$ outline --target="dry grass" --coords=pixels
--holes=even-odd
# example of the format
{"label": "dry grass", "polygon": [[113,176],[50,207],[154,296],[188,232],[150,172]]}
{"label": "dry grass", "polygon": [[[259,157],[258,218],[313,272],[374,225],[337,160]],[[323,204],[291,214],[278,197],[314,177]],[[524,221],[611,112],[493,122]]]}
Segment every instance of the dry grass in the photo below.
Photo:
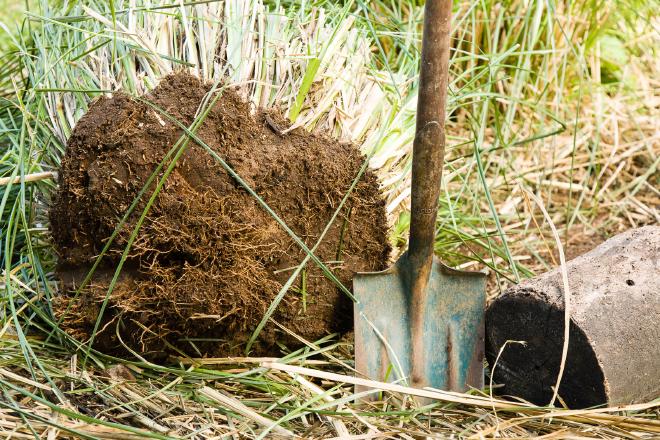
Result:
{"label": "dry grass", "polygon": [[[310,353],[290,358],[285,366],[275,359],[264,358],[183,360],[179,369],[132,363],[114,365],[108,368],[79,368],[76,356],[69,360],[57,355],[43,356],[55,383],[67,396],[61,403],[47,384],[26,379],[25,371],[17,370],[16,374],[0,367],[0,383],[4,387],[6,400],[0,403],[0,436],[19,438],[34,438],[33,429],[40,438],[59,438],[73,436],[115,439],[140,438],[147,432],[158,438],[348,438],[355,439],[390,438],[531,438],[656,438],[660,434],[659,403],[593,410],[561,410],[493,399],[477,391],[470,395],[438,392],[425,393],[438,399],[432,404],[421,408],[413,403],[409,395],[398,392],[383,392],[382,400],[369,403],[360,401],[367,393],[356,394],[352,384],[357,378],[330,357],[346,355],[345,347],[323,355],[324,360],[306,360]],[[20,355],[20,347],[7,341],[3,345],[3,358]],[[372,393],[387,385],[365,381]],[[92,416],[97,420],[81,419],[80,414]],[[135,427],[135,433],[126,432],[126,425]],[[30,426],[21,419],[24,415],[30,419]],[[75,413],[76,417],[68,417],[67,410]]]}
{"label": "dry grass", "polygon": [[[298,436],[304,438],[656,438],[660,437],[660,401],[628,407],[573,411],[492,400],[481,390],[466,394],[437,394],[434,405],[419,408],[406,393],[386,391],[379,402],[361,403],[353,388],[350,342],[319,341],[280,359],[173,359],[169,366],[152,365],[140,359],[113,359],[93,351],[84,369],[74,354],[79,345],[53,323],[49,300],[56,292],[44,213],[53,184],[49,177],[57,168],[68,135],[94,95],[119,88],[137,94],[153,86],[160,77],[175,68],[191,68],[205,78],[229,77],[256,105],[277,105],[288,109],[296,124],[357,142],[381,175],[391,217],[393,241],[406,243],[410,145],[413,137],[419,8],[376,1],[368,9],[325,5],[332,10],[301,8],[296,3],[269,13],[261,1],[205,2],[154,11],[122,12],[121,4],[87,1],[88,9],[33,8],[31,40],[18,41],[21,66],[0,82],[9,101],[2,100],[0,182],[5,191],[0,206],[3,261],[0,302],[0,436],[15,438],[266,438]],[[541,200],[558,232],[569,258],[590,249],[610,235],[636,226],[659,223],[660,101],[657,13],[637,5],[575,5],[569,10],[563,1],[551,12],[546,2],[509,2],[506,6],[464,1],[457,12],[452,68],[450,134],[436,249],[444,259],[464,268],[492,268],[491,297],[515,280],[560,264],[552,230],[528,191]],[[644,19],[634,20],[616,8],[628,7]],[[281,363],[313,369],[295,371]]]}

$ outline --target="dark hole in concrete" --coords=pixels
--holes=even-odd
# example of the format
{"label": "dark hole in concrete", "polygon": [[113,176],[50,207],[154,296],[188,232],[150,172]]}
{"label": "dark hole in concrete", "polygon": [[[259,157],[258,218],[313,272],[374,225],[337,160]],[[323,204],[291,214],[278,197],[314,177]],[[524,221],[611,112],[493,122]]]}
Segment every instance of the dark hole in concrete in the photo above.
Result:
{"label": "dark hole in concrete", "polygon": [[627,281],[626,279],[626,284],[629,286],[634,286],[635,284],[633,280],[628,279]]}
{"label": "dark hole in concrete", "polygon": [[[511,339],[529,341],[525,348],[515,345],[507,346],[500,358],[493,377],[494,382],[504,385],[500,394],[521,397],[538,405],[547,405],[553,394],[552,387],[559,371],[563,341],[563,329],[564,311],[530,295],[518,297],[506,296],[493,303],[486,313],[486,355],[491,365],[505,341]],[[583,330],[570,321],[569,350],[559,394],[564,400],[569,408],[586,408],[606,403],[607,397],[603,372],[593,349]]]}

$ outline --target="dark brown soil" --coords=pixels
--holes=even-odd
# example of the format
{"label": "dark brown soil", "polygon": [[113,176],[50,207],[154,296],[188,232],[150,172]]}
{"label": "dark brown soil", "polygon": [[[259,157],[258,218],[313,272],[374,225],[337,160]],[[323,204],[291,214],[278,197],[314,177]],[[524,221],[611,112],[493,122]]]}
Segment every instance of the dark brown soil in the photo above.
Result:
{"label": "dark brown soil", "polygon": [[[276,222],[201,146],[191,141],[147,216],[109,300],[95,346],[109,352],[123,351],[122,343],[154,359],[178,350],[193,355],[234,355],[243,353],[245,342],[280,288],[305,254]],[[121,93],[97,99],[77,125],[68,144],[50,217],[54,241],[60,257],[59,275],[63,283],[62,294],[55,303],[56,318],[63,318],[63,328],[81,339],[88,339],[123,249],[155,185],[151,187],[117,237],[89,285],[74,302],[72,292],[79,285],[104,244],[152,172],[184,132],[147,105]],[[234,91],[227,89],[196,133],[249,184],[311,249],[365,161],[355,147],[298,129],[281,136],[268,120],[287,126],[280,116],[257,111],[255,116]],[[349,289],[354,272],[385,269],[389,253],[384,205],[375,175],[366,172],[316,253]],[[352,303],[311,261],[302,277],[297,280],[274,315],[275,321],[312,342],[330,333],[348,331],[352,326]],[[188,74],[180,73],[165,78],[155,90],[145,97],[189,127],[210,87]],[[301,343],[270,323],[264,330],[254,353],[279,353],[276,341],[293,348]]]}

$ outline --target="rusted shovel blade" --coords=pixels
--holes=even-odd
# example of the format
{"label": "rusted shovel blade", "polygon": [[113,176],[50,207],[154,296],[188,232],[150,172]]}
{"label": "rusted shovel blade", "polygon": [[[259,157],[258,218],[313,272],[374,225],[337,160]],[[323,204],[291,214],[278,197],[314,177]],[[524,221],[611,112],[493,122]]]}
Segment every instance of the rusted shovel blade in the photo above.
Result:
{"label": "rusted shovel blade", "polygon": [[[483,319],[485,306],[485,274],[481,272],[467,272],[450,269],[434,257],[430,278],[427,287],[427,299],[424,314],[424,352],[421,360],[424,374],[423,386],[452,391],[464,391],[469,387],[483,388],[484,323]],[[354,293],[358,302],[355,307],[355,349],[356,369],[370,379],[410,385],[410,378],[412,358],[410,298],[408,284],[409,264],[405,254],[394,266],[382,272],[357,274],[353,281]]]}

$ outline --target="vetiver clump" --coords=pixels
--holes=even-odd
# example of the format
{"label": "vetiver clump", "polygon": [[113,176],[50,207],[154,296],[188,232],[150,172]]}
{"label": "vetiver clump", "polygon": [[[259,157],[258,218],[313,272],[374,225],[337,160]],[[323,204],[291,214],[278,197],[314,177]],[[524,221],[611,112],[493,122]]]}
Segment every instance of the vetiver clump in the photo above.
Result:
{"label": "vetiver clump", "polygon": [[[97,348],[110,352],[124,351],[124,345],[154,359],[178,351],[194,355],[235,355],[243,352],[246,343],[268,306],[306,254],[259,204],[204,148],[191,141],[147,214],[111,295],[95,339]],[[54,241],[60,257],[58,272],[63,291],[55,303],[55,313],[67,331],[84,340],[90,336],[117,265],[156,183],[152,184],[120,231],[90,282],[76,298],[74,293],[147,179],[183,134],[179,127],[145,103],[120,93],[95,100],[69,139],[50,216]],[[297,129],[282,135],[263,111],[252,116],[249,105],[227,88],[195,133],[242,177],[311,249],[356,177],[364,159],[355,147]],[[315,253],[350,290],[354,272],[385,269],[389,253],[385,211],[376,177],[367,170]],[[352,327],[352,303],[311,261],[302,276],[298,278],[273,316],[279,325],[311,341],[335,332],[345,332]],[[210,87],[189,74],[179,73],[165,78],[146,98],[189,127]],[[301,343],[275,324],[268,323],[255,347],[256,354],[279,353],[276,341],[293,347]]]}

